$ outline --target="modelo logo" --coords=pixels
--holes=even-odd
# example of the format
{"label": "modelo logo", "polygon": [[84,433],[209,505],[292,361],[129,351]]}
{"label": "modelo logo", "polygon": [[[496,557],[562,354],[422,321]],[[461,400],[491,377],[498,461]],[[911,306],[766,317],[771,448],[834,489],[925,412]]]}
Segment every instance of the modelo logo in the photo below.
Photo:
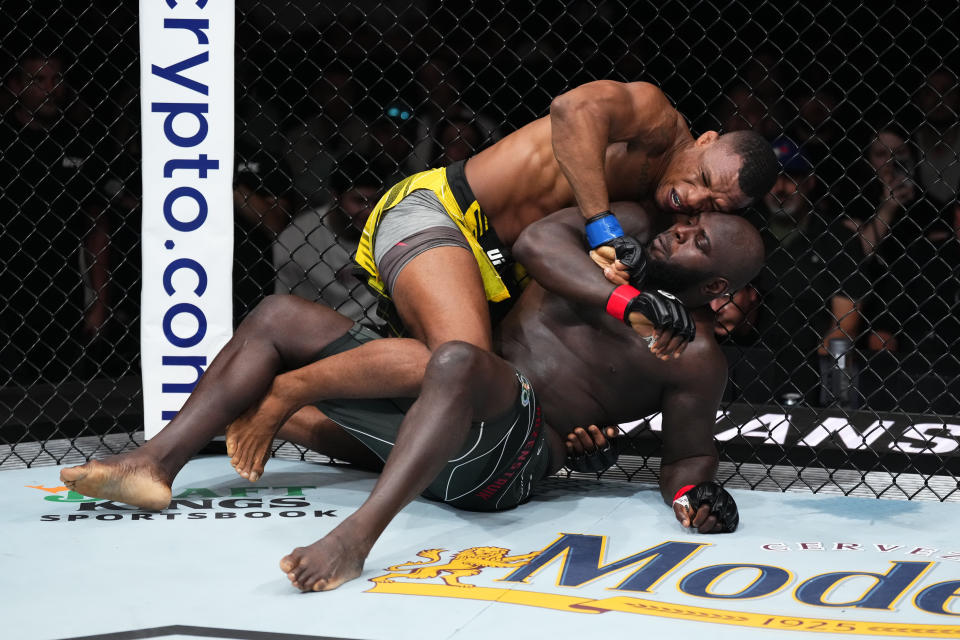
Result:
{"label": "modelo logo", "polygon": [[[429,549],[417,553],[423,559],[390,566],[384,574],[371,579],[375,586],[367,592],[463,598],[495,601],[590,614],[614,611],[749,627],[830,632],[837,635],[869,635],[895,637],[960,637],[960,625],[909,623],[787,616],[672,603],[640,598],[634,594],[652,594],[670,578],[678,592],[688,596],[726,603],[758,599],[784,592],[791,586],[794,600],[812,608],[888,612],[912,590],[915,612],[960,617],[960,579],[921,585],[923,578],[938,563],[933,561],[893,560],[873,571],[840,570],[803,577],[784,567],[752,562],[711,564],[679,571],[710,544],[670,540],[609,563],[605,559],[607,536],[564,533],[540,551],[516,554],[503,547],[474,547],[460,551],[441,563],[443,549]],[[615,583],[604,588],[617,594],[597,599],[568,591],[599,586],[604,581]],[[567,589],[562,593],[526,590],[517,586],[550,583]],[[506,575],[479,585],[483,570],[510,570]],[[860,593],[850,598],[851,589]]]}

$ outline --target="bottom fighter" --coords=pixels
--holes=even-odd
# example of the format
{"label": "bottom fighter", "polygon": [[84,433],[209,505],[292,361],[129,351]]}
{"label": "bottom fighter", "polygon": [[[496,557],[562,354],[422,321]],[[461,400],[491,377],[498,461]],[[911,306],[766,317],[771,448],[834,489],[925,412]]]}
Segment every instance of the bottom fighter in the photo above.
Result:
{"label": "bottom fighter", "polygon": [[[431,354],[418,342],[385,341],[328,308],[290,296],[268,297],[242,324],[202,378],[178,416],[155,437],[135,451],[60,471],[63,483],[82,494],[160,510],[170,502],[172,480],[191,456],[228,427],[235,467],[252,480],[251,459],[259,466],[275,432],[252,419],[268,404],[284,397],[289,416],[309,398],[334,422],[299,412],[281,428],[278,435],[333,457],[361,464],[386,463],[367,501],[325,537],[282,558],[280,567],[300,590],[328,590],[360,575],[370,549],[393,517],[418,494],[474,511],[508,509],[528,500],[537,481],[559,469],[568,458],[563,438],[583,436],[586,460],[609,464],[604,435],[592,428],[592,438],[579,429],[580,425],[615,424],[663,411],[663,446],[660,491],[685,526],[695,526],[702,532],[733,531],[739,520],[733,498],[712,480],[718,464],[712,429],[726,379],[726,362],[713,337],[713,313],[705,303],[746,283],[760,269],[764,249],[755,228],[738,216],[707,213],[675,225],[647,243],[646,286],[669,288],[692,312],[697,334],[681,357],[667,360],[653,356],[645,339],[623,321],[636,326],[640,308],[656,327],[670,311],[672,296],[611,289],[587,255],[564,250],[563,242],[583,242],[579,212],[566,210],[532,226],[517,248],[543,284],[531,283],[499,329],[499,357],[461,342],[446,343]],[[629,231],[644,242],[642,212],[617,211],[621,220],[640,219]],[[608,298],[608,308],[584,302],[601,289]],[[363,350],[365,358],[351,357],[351,349],[365,343],[388,347]],[[311,370],[307,392],[296,371]],[[685,500],[692,501],[693,514],[679,506]],[[296,380],[301,387],[291,392],[286,380]],[[417,399],[370,400],[370,396]],[[327,366],[309,368],[319,359]]]}

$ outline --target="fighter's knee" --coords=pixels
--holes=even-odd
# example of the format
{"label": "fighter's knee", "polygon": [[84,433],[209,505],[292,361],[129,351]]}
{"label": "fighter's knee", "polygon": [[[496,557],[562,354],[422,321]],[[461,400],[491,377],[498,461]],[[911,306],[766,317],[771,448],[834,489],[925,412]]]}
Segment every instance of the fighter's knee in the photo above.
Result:
{"label": "fighter's knee", "polygon": [[272,294],[265,297],[245,319],[242,324],[248,327],[260,325],[272,326],[276,327],[276,323],[291,318],[296,314],[296,310],[303,301],[296,296],[288,294]]}
{"label": "fighter's knee", "polygon": [[472,344],[462,341],[449,341],[434,349],[427,366],[427,376],[438,376],[445,380],[451,381],[463,376],[470,376],[482,362],[486,352]]}

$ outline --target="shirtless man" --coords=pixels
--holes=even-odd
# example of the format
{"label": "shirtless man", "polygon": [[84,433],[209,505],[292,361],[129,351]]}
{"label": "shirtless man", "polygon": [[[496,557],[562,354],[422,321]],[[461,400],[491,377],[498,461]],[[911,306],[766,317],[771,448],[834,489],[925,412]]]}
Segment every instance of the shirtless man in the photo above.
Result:
{"label": "shirtless man", "polygon": [[407,333],[432,349],[449,340],[463,340],[489,351],[492,344],[487,301],[504,301],[511,294],[502,275],[510,266],[510,249],[525,227],[564,207],[579,205],[591,249],[614,243],[624,235],[610,209],[610,200],[640,201],[649,212],[691,213],[739,210],[770,191],[779,167],[768,143],[756,132],[737,132],[722,136],[711,130],[694,139],[684,119],[657,87],[646,82],[624,83],[604,80],[586,83],[552,100],[550,114],[525,126],[465,162],[411,176],[388,191],[368,219],[356,258],[374,289],[391,298]]}
{"label": "shirtless man", "polygon": [[[405,332],[432,350],[449,340],[460,340],[490,351],[493,343],[488,303],[507,300],[512,273],[511,248],[525,227],[564,207],[579,205],[592,255],[616,285],[641,275],[623,271],[613,257],[637,252],[610,210],[610,200],[640,201],[651,215],[658,211],[677,214],[739,210],[770,191],[779,168],[769,143],[753,131],[721,135],[711,130],[694,139],[683,117],[657,87],[645,82],[625,83],[604,80],[587,83],[553,99],[549,115],[528,124],[465,162],[413,175],[388,190],[368,219],[355,257],[373,289],[390,298]],[[246,420],[245,430],[277,430],[292,413],[282,395],[270,394]],[[665,357],[679,355],[690,336],[657,325],[658,336],[653,353]],[[418,359],[419,346],[410,341],[391,346],[398,358]],[[325,360],[314,364],[311,379],[339,376]],[[672,215],[651,224],[659,230],[673,223]],[[626,258],[621,263],[635,270],[636,265]],[[361,346],[359,352],[384,348]],[[228,449],[233,443],[233,434],[227,433]],[[583,253],[582,243],[571,250]]]}
{"label": "shirtless man", "polygon": [[[79,493],[151,508],[163,508],[169,503],[173,478],[194,453],[268,390],[277,373],[319,359],[357,362],[360,375],[314,380],[313,401],[343,429],[327,422],[308,434],[286,425],[280,434],[347,461],[370,462],[369,450],[385,462],[382,473],[366,502],[324,538],[281,559],[281,568],[300,590],[329,590],[359,575],[372,545],[399,510],[421,493],[460,508],[487,510],[510,508],[529,499],[534,482],[563,466],[566,456],[563,439],[583,424],[613,424],[663,411],[664,442],[661,493],[683,523],[705,532],[733,531],[739,521],[732,498],[712,481],[717,462],[712,429],[726,379],[726,362],[712,335],[713,314],[705,303],[753,278],[762,263],[763,249],[758,233],[741,217],[707,213],[675,225],[648,244],[647,284],[670,286],[693,311],[699,329],[684,358],[665,361],[652,354],[645,339],[590,300],[609,297],[609,284],[584,253],[568,250],[584,239],[578,210],[566,210],[532,228],[518,248],[531,266],[557,270],[543,286],[569,292],[569,300],[532,283],[500,328],[500,348],[505,360],[466,342],[451,342],[431,353],[421,344],[419,353],[429,361],[409,363],[388,347],[397,340],[381,339],[325,307],[292,297],[273,296],[256,308],[209,368],[181,412],[161,433],[135,451],[61,471],[62,482]],[[645,240],[646,219],[635,213],[622,216],[626,232]],[[365,357],[355,358],[363,346],[380,353],[378,365],[365,371]],[[412,405],[402,400],[369,401],[370,386],[386,396],[419,398]],[[693,516],[680,503],[692,498]],[[538,242],[539,233],[548,234],[555,242]]]}

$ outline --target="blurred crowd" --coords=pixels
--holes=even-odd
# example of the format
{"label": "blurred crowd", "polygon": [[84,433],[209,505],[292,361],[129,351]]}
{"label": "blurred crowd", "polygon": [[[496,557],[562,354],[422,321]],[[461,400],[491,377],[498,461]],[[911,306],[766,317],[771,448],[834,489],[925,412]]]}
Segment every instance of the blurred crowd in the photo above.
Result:
{"label": "blurred crowd", "polygon": [[[768,264],[756,282],[713,304],[717,317],[716,333],[731,361],[728,399],[753,402],[958,413],[960,370],[960,96],[956,75],[948,68],[933,69],[911,95],[915,122],[885,116],[851,130],[844,121],[845,93],[828,84],[787,92],[773,62],[759,56],[710,108],[724,132],[749,128],[765,134],[780,160],[783,173],[761,206],[745,212],[765,235]],[[373,328],[381,327],[374,298],[353,274],[352,259],[363,224],[380,195],[402,176],[464,159],[509,133],[504,116],[475,97],[477,81],[450,55],[436,53],[411,70],[396,90],[372,95],[357,79],[364,59],[337,58],[319,66],[320,74],[303,78],[303,98],[291,106],[278,104],[271,90],[260,87],[262,71],[238,61],[235,180],[234,316],[237,323],[265,296],[278,291],[320,301]],[[0,229],[2,384],[28,384],[74,377],[107,377],[138,374],[140,259],[139,95],[131,88],[112,97],[120,107],[108,123],[77,98],[69,81],[70,58],[55,50],[34,49],[20,56],[4,80],[0,191],[5,219]]]}

